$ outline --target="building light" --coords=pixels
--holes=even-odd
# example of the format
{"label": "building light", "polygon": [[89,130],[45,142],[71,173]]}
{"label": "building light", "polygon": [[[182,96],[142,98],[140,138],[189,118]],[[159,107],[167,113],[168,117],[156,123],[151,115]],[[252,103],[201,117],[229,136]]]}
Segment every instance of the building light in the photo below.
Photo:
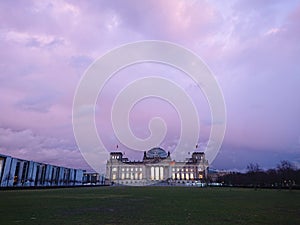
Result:
{"label": "building light", "polygon": [[[168,158],[164,158],[164,154],[158,154],[151,158],[150,155],[144,154],[147,156],[144,157],[142,162],[138,161],[131,161],[127,160],[121,162],[116,160],[108,161],[107,168],[107,177],[111,179],[111,181],[114,179],[120,179],[120,184],[126,184],[126,182],[130,184],[135,184],[144,185],[151,184],[155,181],[168,181],[169,179],[174,180],[192,180],[203,179],[204,173],[208,168],[208,164],[206,160],[202,161],[178,161],[172,160],[170,155],[168,155]],[[122,157],[116,154],[110,157],[120,158]],[[118,175],[118,170],[123,171]],[[163,149],[160,149],[160,153],[164,151]],[[194,160],[196,157],[200,158],[199,156],[195,155]]]}

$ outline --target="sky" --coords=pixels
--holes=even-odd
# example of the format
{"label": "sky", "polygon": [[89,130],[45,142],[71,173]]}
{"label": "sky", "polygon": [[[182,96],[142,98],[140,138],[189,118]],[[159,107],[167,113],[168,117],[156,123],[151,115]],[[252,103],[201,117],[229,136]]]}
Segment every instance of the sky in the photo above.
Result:
{"label": "sky", "polygon": [[[211,164],[212,168],[230,170],[244,170],[250,162],[258,163],[262,168],[273,168],[282,160],[288,160],[300,167],[300,31],[300,1],[259,0],[239,1],[149,0],[105,1],[34,1],[0,1],[0,8],[0,154],[5,154],[20,158],[70,167],[91,169],[82,156],[74,136],[72,122],[72,105],[76,89],[86,70],[94,61],[116,47],[136,41],[151,40],[160,40],[175,43],[192,51],[202,59],[213,73],[223,93],[227,115],[227,127],[223,143],[218,155]],[[158,75],[178,83],[194,102],[201,126],[198,143],[201,150],[207,143],[211,126],[210,110],[202,91],[184,73],[169,66],[153,63],[145,63],[130,66],[118,72],[108,81],[98,97],[95,114],[95,118],[98,134],[107,149],[116,150],[116,146],[127,155],[138,160],[142,154],[134,154],[116,138],[110,120],[111,108],[117,94],[129,83],[143,77]],[[129,119],[132,131],[136,136],[143,139],[149,136],[148,122],[154,117],[163,117],[168,128],[165,139],[158,145],[172,152],[178,142],[180,131],[180,117],[172,105],[158,98],[147,98],[137,104],[132,108]]]}

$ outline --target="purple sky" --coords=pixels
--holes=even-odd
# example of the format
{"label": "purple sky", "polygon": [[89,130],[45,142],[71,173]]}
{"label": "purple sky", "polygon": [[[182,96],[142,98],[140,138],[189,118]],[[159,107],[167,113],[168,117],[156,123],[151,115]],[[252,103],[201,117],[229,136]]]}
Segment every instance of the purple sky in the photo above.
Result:
{"label": "purple sky", "polygon": [[[223,91],[227,109],[227,128],[223,145],[212,166],[218,169],[243,169],[251,162],[256,162],[265,168],[275,167],[280,160],[290,160],[300,167],[300,1],[253,0],[245,1],[139,1],[77,1],[77,5],[70,1],[0,1],[0,101],[1,105],[0,128],[0,153],[22,158],[72,167],[89,169],[77,147],[72,128],[72,108],[73,98],[77,85],[88,66],[96,59],[111,49],[129,42],[152,39],[175,42],[195,52],[206,62],[216,77]],[[182,73],[163,65],[153,65],[149,64],[127,68],[114,76],[106,86],[98,100],[96,118],[99,135],[108,148],[113,150],[118,142],[115,138],[109,123],[109,110],[115,96],[122,87],[132,80],[151,74],[159,74],[179,83],[193,99],[199,112],[201,127],[199,143],[205,144],[209,134],[209,109],[201,91]],[[148,134],[147,125],[152,116],[160,116],[165,119],[170,131],[161,146],[168,150],[172,150],[176,144],[180,128],[177,114],[169,104],[157,99],[148,99],[136,105],[132,112],[132,129],[138,137],[145,138]],[[132,76],[121,76],[128,73]]]}

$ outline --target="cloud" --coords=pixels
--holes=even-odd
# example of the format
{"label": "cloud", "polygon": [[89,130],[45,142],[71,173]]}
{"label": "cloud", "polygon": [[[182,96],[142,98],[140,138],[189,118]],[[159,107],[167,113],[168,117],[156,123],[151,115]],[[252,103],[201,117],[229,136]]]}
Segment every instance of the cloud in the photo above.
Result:
{"label": "cloud", "polygon": [[[245,148],[272,153],[278,151],[292,154],[291,146],[296,146],[300,132],[299,123],[300,106],[298,101],[300,80],[299,76],[300,38],[299,20],[300,16],[300,5],[298,1],[156,1],[152,0],[146,1],[131,0],[127,1],[80,1],[75,3],[68,1],[0,1],[0,93],[1,111],[0,124],[3,137],[1,146],[4,152],[35,159],[55,160],[67,159],[70,153],[76,149],[72,128],[71,113],[74,93],[81,76],[92,61],[111,49],[124,43],[147,39],[157,39],[175,42],[189,48],[204,59],[216,76],[224,93],[224,97],[227,105],[228,121],[225,143],[236,148],[232,154]],[[145,67],[138,67],[116,76],[106,87],[99,97],[96,113],[96,119],[100,134],[105,138],[107,146],[113,148],[117,142],[110,126],[110,110],[115,94],[131,80],[151,74],[160,74],[180,84],[195,101],[200,115],[200,121],[210,126],[208,108],[204,97],[200,99],[201,91],[188,79],[171,69],[156,67],[152,64]],[[178,135],[177,117],[172,114],[170,107],[160,105],[156,109],[154,104],[142,104],[132,111],[133,129],[142,137],[147,136],[147,121],[155,114],[166,116],[171,129],[163,145],[168,150],[174,148]],[[207,140],[208,126],[204,126],[200,133],[201,141]],[[263,157],[256,152],[252,159]],[[81,157],[74,156],[75,161]],[[58,145],[52,146],[52,141]],[[41,155],[38,159],[36,152]]]}
{"label": "cloud", "polygon": [[5,33],[5,41],[11,42],[15,42],[15,43],[24,45],[29,47],[46,48],[52,48],[59,45],[63,45],[64,43],[64,39],[59,37],[57,37],[50,35],[37,35],[24,32],[10,31],[4,32],[6,31],[2,31],[2,33]]}
{"label": "cloud", "polygon": [[61,139],[51,137],[43,136],[37,134],[28,129],[24,130],[13,130],[9,128],[0,128],[0,145],[1,153],[4,154],[23,159],[38,161],[38,162],[51,163],[51,164],[77,168],[82,168],[83,165],[85,169],[90,169],[85,163],[80,153],[77,148],[73,143],[66,139],[61,138]]}
{"label": "cloud", "polygon": [[231,146],[227,144],[224,144],[214,162],[210,165],[214,168],[229,170],[235,170],[241,171],[245,170],[248,164],[254,162],[259,164],[263,168],[267,169],[276,167],[281,160],[287,160],[293,163],[298,166],[300,162],[299,152],[288,152],[280,150],[261,149],[259,150],[247,147],[241,148],[235,146]]}
{"label": "cloud", "polygon": [[73,55],[75,56],[71,56],[70,61],[70,65],[75,68],[87,69],[88,67],[93,61],[91,57],[83,55]]}
{"label": "cloud", "polygon": [[50,108],[57,100],[57,96],[55,96],[55,93],[44,93],[42,94],[27,96],[24,98],[20,100],[15,104],[16,106],[17,107],[22,110],[29,110],[45,113],[49,112]]}

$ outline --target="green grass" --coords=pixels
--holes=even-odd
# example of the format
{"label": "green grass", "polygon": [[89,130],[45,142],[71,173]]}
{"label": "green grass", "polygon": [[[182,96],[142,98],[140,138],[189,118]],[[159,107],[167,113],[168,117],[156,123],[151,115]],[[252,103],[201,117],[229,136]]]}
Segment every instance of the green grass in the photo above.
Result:
{"label": "green grass", "polygon": [[160,187],[95,187],[91,188],[77,188],[34,190],[18,190],[0,191],[0,225],[17,224],[53,224],[57,225],[68,224],[140,224],[211,224],[215,225],[220,224],[273,224],[300,224],[300,191],[292,190],[261,190],[230,188]]}

